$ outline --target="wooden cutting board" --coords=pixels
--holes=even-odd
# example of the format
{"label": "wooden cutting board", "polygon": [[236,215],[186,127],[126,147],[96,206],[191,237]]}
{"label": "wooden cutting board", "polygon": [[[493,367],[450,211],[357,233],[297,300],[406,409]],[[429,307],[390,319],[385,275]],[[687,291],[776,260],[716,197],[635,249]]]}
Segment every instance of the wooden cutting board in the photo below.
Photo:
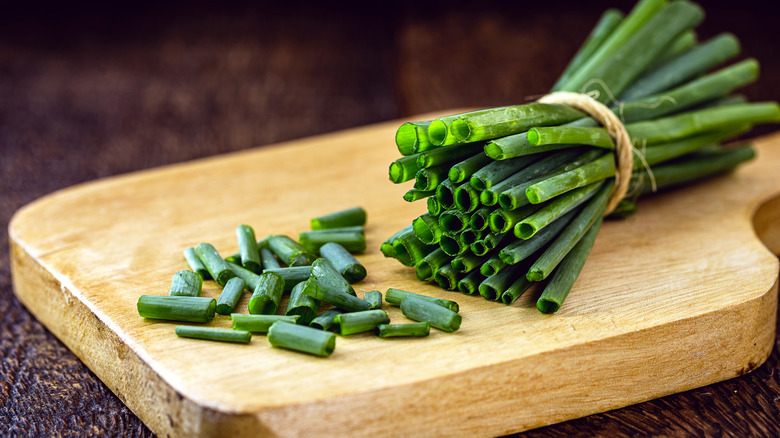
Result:
{"label": "wooden cutting board", "polygon": [[[775,334],[780,226],[780,134],[757,141],[759,159],[731,174],[691,187],[642,200],[638,215],[604,224],[589,260],[562,310],[553,316],[538,313],[531,293],[510,307],[417,282],[414,271],[380,255],[379,243],[426,210],[423,202],[407,203],[400,198],[409,185],[392,185],[387,179],[387,165],[398,156],[392,140],[399,122],[392,122],[91,182],[54,193],[19,210],[9,226],[13,281],[18,298],[157,434],[177,436],[309,436],[316,434],[374,436],[436,435],[502,435],[613,409],[735,377],[753,370],[769,356]],[[187,268],[181,250],[203,241],[211,242],[225,255],[237,251],[234,228],[243,222],[252,225],[259,237],[276,232],[293,236],[308,228],[311,217],[358,204],[368,210],[367,239],[369,250],[360,258],[370,275],[355,287],[358,293],[395,287],[459,301],[464,324],[452,335],[434,330],[429,338],[382,340],[368,334],[339,337],[334,355],[324,359],[273,348],[258,334],[249,345],[232,345],[176,338],[173,323],[146,321],[138,316],[135,305],[140,294],[167,294],[172,273]],[[203,295],[215,298],[220,291],[213,282],[206,282]],[[218,316],[210,326],[229,327],[229,317]],[[393,322],[406,321],[397,308],[388,308]],[[238,306],[245,313],[248,295]]]}

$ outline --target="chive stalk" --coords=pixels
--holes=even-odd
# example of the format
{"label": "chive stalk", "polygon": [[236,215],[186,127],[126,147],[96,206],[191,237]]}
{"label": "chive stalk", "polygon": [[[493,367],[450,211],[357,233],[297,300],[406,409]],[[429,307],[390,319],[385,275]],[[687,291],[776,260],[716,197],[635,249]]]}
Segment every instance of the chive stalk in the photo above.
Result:
{"label": "chive stalk", "polygon": [[298,266],[303,266],[310,265],[316,259],[316,255],[312,253],[312,251],[285,235],[274,235],[269,237],[268,242],[268,247],[282,262],[291,267]]}
{"label": "chive stalk", "polygon": [[298,320],[299,316],[297,315],[267,315],[261,314],[253,315],[233,313],[231,315],[233,330],[237,330],[246,331],[254,333],[267,333],[271,325],[278,321],[282,321],[294,323]]}
{"label": "chive stalk", "polygon": [[262,266],[259,251],[254,231],[252,227],[248,225],[243,224],[236,227],[236,233],[239,249],[241,264],[243,267],[255,273],[261,272]]}
{"label": "chive stalk", "polygon": [[289,299],[285,314],[289,316],[298,315],[299,317],[296,322],[297,324],[308,325],[316,317],[320,302],[303,292],[304,288],[308,286],[313,286],[308,282],[301,282],[293,287]]}
{"label": "chive stalk", "polygon": [[351,253],[361,253],[365,251],[366,247],[366,240],[363,226],[348,226],[350,227],[320,229],[316,230],[303,231],[299,233],[299,243],[314,253],[319,252],[322,246],[328,243],[337,243]]}
{"label": "chive stalk", "polygon": [[330,329],[334,324],[334,320],[335,316],[339,314],[344,313],[343,309],[332,307],[313,319],[309,324],[310,327],[317,329],[326,331]]}
{"label": "chive stalk", "polygon": [[204,297],[141,295],[137,302],[137,311],[142,318],[201,323],[210,322],[215,316],[216,301],[212,298]]}
{"label": "chive stalk", "polygon": [[375,330],[379,324],[388,324],[390,321],[388,314],[385,310],[376,309],[374,310],[368,310],[349,313],[344,313],[334,316],[334,322],[338,327],[338,333],[343,336]]}
{"label": "chive stalk", "polygon": [[450,264],[443,264],[434,272],[433,277],[434,281],[441,287],[446,290],[456,290],[459,279],[458,271],[457,273]]}
{"label": "chive stalk", "polygon": [[445,253],[441,248],[437,248],[421,260],[418,263],[415,268],[415,272],[418,278],[422,281],[428,281],[433,279],[434,274],[441,266],[449,264],[453,257]]}
{"label": "chive stalk", "polygon": [[382,293],[377,290],[372,290],[364,293],[363,300],[369,303],[370,307],[369,308],[370,310],[381,309],[383,300]]}
{"label": "chive stalk", "polygon": [[200,275],[192,271],[184,270],[175,273],[172,279],[169,291],[169,296],[191,296],[195,297],[200,296],[203,281]]}
{"label": "chive stalk", "polygon": [[200,275],[203,280],[211,279],[210,273],[206,267],[197,255],[194,248],[188,246],[183,252],[186,261],[192,271]]}
{"label": "chive stalk", "polygon": [[269,249],[265,248],[261,248],[259,251],[263,268],[268,269],[273,269],[280,268],[281,266],[273,253]]}
{"label": "chive stalk", "polygon": [[416,152],[430,149],[432,145],[428,139],[427,133],[427,129],[432,121],[421,121],[417,122],[408,122],[401,125],[398,129],[396,133],[395,139],[398,150],[403,155],[411,155]]}
{"label": "chive stalk", "polygon": [[479,285],[485,278],[478,270],[474,270],[464,277],[459,280],[457,286],[458,291],[465,294],[469,295],[473,295],[478,292]]}
{"label": "chive stalk", "polygon": [[430,331],[430,323],[426,321],[402,324],[380,324],[376,327],[377,331],[377,336],[381,338],[408,337],[424,337],[429,335]]}
{"label": "chive stalk", "polygon": [[227,315],[232,313],[239,300],[240,300],[246,287],[246,283],[239,277],[234,277],[228,281],[219,296],[216,306],[216,313],[223,315]]}
{"label": "chive stalk", "polygon": [[252,336],[251,332],[245,331],[207,327],[184,326],[180,325],[175,327],[175,334],[179,337],[190,338],[223,342],[240,343],[249,343]]}
{"label": "chive stalk", "polygon": [[448,177],[451,182],[456,184],[469,181],[472,175],[480,169],[489,164],[492,160],[483,152],[481,153],[477,153],[470,157],[465,159],[460,162],[453,165],[448,172]]}
{"label": "chive stalk", "polygon": [[332,242],[324,244],[320,248],[320,255],[325,259],[350,283],[355,283],[364,279],[367,274],[365,267],[346,249],[338,243]]}
{"label": "chive stalk", "polygon": [[285,286],[284,278],[278,273],[265,270],[259,277],[251,298],[248,305],[249,314],[274,314],[279,306]]}
{"label": "chive stalk", "polygon": [[427,321],[434,327],[447,332],[453,332],[459,329],[462,321],[461,315],[447,308],[414,296],[405,296],[400,304],[401,311],[407,317],[416,321]]}
{"label": "chive stalk", "polygon": [[418,200],[425,199],[435,194],[435,190],[419,190],[412,188],[403,195],[403,199],[408,202],[413,202]]}
{"label": "chive stalk", "polygon": [[389,304],[395,306],[399,306],[404,298],[410,296],[427,301],[450,310],[457,313],[459,310],[459,306],[457,302],[450,300],[438,298],[393,288],[389,288],[385,294],[385,301]]}
{"label": "chive stalk", "polygon": [[222,258],[214,247],[214,246],[208,243],[200,243],[195,248],[195,252],[206,267],[209,272],[211,277],[216,280],[219,285],[224,286],[229,279],[234,277],[235,275],[227,264],[227,262]]}
{"label": "chive stalk", "polygon": [[438,219],[429,213],[426,213],[413,220],[412,226],[414,234],[419,240],[428,245],[432,245],[438,243],[443,232],[439,223]]}
{"label": "chive stalk", "polygon": [[353,226],[363,226],[366,224],[367,214],[365,210],[361,207],[357,206],[350,208],[337,211],[313,218],[310,221],[310,226],[312,230],[318,230],[336,228],[341,228]]}
{"label": "chive stalk", "polygon": [[333,333],[283,321],[277,321],[269,328],[268,335],[268,341],[274,347],[287,349],[323,357],[329,356],[334,352],[336,342],[334,333]]}

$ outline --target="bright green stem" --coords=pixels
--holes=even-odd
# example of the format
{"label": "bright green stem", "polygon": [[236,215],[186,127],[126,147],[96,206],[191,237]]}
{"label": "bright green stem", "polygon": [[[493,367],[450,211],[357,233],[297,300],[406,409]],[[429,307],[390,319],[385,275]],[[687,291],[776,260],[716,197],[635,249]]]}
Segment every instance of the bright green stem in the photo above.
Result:
{"label": "bright green stem", "polygon": [[446,210],[453,208],[455,204],[454,196],[454,192],[455,188],[454,184],[451,180],[447,179],[438,185],[435,189],[435,194],[438,201],[441,209]]}
{"label": "bright green stem", "polygon": [[279,306],[285,287],[285,282],[282,276],[275,272],[264,271],[259,277],[255,288],[249,302],[248,309],[250,314],[274,314]]}
{"label": "bright green stem", "polygon": [[410,189],[403,195],[403,199],[408,202],[413,202],[422,199],[424,199],[435,194],[435,190],[424,190]]}
{"label": "bright green stem", "polygon": [[474,173],[470,179],[470,184],[476,189],[482,191],[491,187],[505,179],[511,175],[527,167],[540,159],[542,157],[538,155],[534,156],[525,156],[499,161],[493,161],[488,164]]}
{"label": "bright green stem", "polygon": [[533,128],[528,131],[527,135],[527,139],[530,144],[535,147],[547,145],[566,145],[566,147],[571,147],[581,145],[586,145],[610,149],[614,149],[614,143],[605,129],[586,127],[562,127],[551,127]]}
{"label": "bright green stem", "polygon": [[223,315],[227,315],[233,312],[236,305],[243,295],[246,285],[244,281],[241,278],[235,277],[229,280],[226,284],[219,296],[216,307],[216,313]]}
{"label": "bright green stem", "polygon": [[294,324],[284,321],[278,321],[271,326],[268,332],[268,340],[271,345],[275,347],[288,349],[323,357],[329,356],[335,350],[336,334],[305,326]]}
{"label": "bright green stem", "polygon": [[415,178],[414,188],[418,190],[426,190],[424,191],[434,190],[436,186],[445,181],[449,181],[448,179],[449,165],[445,163],[445,164],[421,169],[416,173]]}
{"label": "bright green stem", "polygon": [[454,194],[454,199],[456,208],[465,213],[471,213],[479,207],[480,192],[471,185],[470,182],[467,181],[456,187]]}
{"label": "bright green stem", "polygon": [[447,308],[419,298],[414,296],[407,296],[401,301],[400,306],[402,313],[407,317],[416,321],[428,321],[434,327],[447,332],[453,332],[459,329],[461,324],[462,318],[459,314]]}
{"label": "bright green stem", "polygon": [[453,257],[445,253],[441,248],[437,248],[421,260],[418,263],[415,268],[416,276],[422,281],[428,281],[433,279],[434,274],[439,268],[445,264],[449,264]]}
{"label": "bright green stem", "polygon": [[231,315],[233,330],[238,330],[247,331],[255,333],[266,333],[272,324],[278,321],[284,321],[294,323],[298,320],[299,316],[295,315],[252,315],[233,313]]}
{"label": "bright green stem", "polygon": [[471,157],[479,153],[483,150],[483,143],[477,142],[478,143],[457,144],[443,147],[439,147],[419,154],[417,161],[418,168],[427,168],[435,166],[447,164],[447,178],[452,165],[465,158]]}
{"label": "bright green stem", "polygon": [[468,295],[473,295],[478,292],[478,286],[486,278],[477,270],[473,270],[467,275],[458,281],[457,287],[458,291]]}
{"label": "bright green stem", "polygon": [[347,313],[343,313],[335,316],[334,322],[338,327],[339,334],[343,336],[370,331],[375,330],[378,325],[383,324],[388,324],[390,321],[387,311],[378,309],[369,310]]}
{"label": "bright green stem", "polygon": [[524,260],[542,248],[559,235],[560,233],[576,215],[577,211],[572,211],[557,219],[537,233],[531,238],[523,240],[516,240],[504,247],[499,254],[502,260],[509,264],[516,264]]}
{"label": "bright green stem", "polygon": [[377,336],[381,338],[404,337],[424,337],[429,335],[430,329],[430,324],[427,320],[421,322],[398,324],[381,324],[377,326]]}
{"label": "bright green stem", "polygon": [[613,153],[609,153],[596,160],[570,171],[547,179],[539,182],[531,186],[526,189],[526,196],[531,203],[537,204],[548,200],[574,189],[587,186],[615,175],[615,161]]}
{"label": "bright green stem", "polygon": [[320,255],[324,258],[350,283],[355,283],[362,280],[366,277],[367,273],[365,268],[348,250],[338,243],[330,242],[320,247]]}
{"label": "bright green stem", "polygon": [[[508,287],[520,278],[522,278],[527,267],[523,264],[518,264],[514,265],[506,265],[497,274],[487,277],[479,286],[479,292],[486,300],[497,301]],[[530,286],[530,281],[526,281]]]}
{"label": "bright green stem", "polygon": [[560,262],[593,225],[598,220],[603,217],[607,202],[614,186],[614,181],[609,181],[589,203],[584,207],[564,230],[545,250],[528,271],[526,277],[531,281],[540,281],[548,277]]}
{"label": "bright green stem", "polygon": [[401,125],[396,132],[395,141],[398,149],[401,154],[405,156],[411,155],[416,152],[426,150],[432,147],[427,135],[427,129],[432,121],[419,121],[417,122],[408,122]]}
{"label": "bright green stem", "polygon": [[513,230],[516,237],[523,239],[528,239],[532,237],[539,231],[557,219],[563,216],[594,196],[603,184],[603,180],[595,183],[570,191],[552,200],[539,210],[517,223]]}
{"label": "bright green stem", "polygon": [[252,336],[251,332],[209,327],[179,326],[175,326],[175,334],[179,337],[190,338],[223,342],[240,343],[249,343]]}
{"label": "bright green stem", "polygon": [[236,233],[241,261],[241,265],[245,268],[255,273],[261,272],[262,266],[258,246],[253,228],[248,225],[242,224],[236,227]]}
{"label": "bright green stem", "polygon": [[410,180],[414,178],[420,168],[417,164],[417,159],[420,154],[414,154],[397,159],[391,163],[388,170],[389,180],[396,184],[402,183]]}
{"label": "bright green stem", "polygon": [[572,287],[583,267],[594,243],[602,222],[604,218],[599,218],[590,228],[587,232],[564,258],[553,274],[550,280],[537,301],[537,309],[543,313],[553,313],[559,310],[563,302],[568,295]]}
{"label": "bright green stem", "polygon": [[316,316],[319,306],[319,301],[304,293],[304,289],[308,286],[312,288],[312,284],[307,281],[299,283],[292,289],[285,312],[285,316],[298,315],[299,317],[296,323],[303,325],[308,325]]}
{"label": "bright green stem", "polygon": [[[527,131],[530,127],[556,125],[566,123],[581,118],[584,114],[568,106],[538,103],[526,104],[492,109],[470,114],[462,115],[451,123],[450,129],[461,142],[471,142],[494,139]],[[487,149],[485,152],[492,157]]]}
{"label": "bright green stem", "polygon": [[442,234],[442,230],[440,225],[438,219],[429,213],[426,213],[413,220],[412,226],[414,233],[419,240],[426,244],[431,245],[438,243]]}
{"label": "bright green stem", "polygon": [[335,228],[301,231],[299,234],[299,242],[305,247],[314,253],[319,252],[321,247],[328,243],[337,243],[352,253],[363,253],[366,249],[366,240],[364,228],[361,224],[360,226],[349,226],[341,228]]}
{"label": "bright green stem", "polygon": [[450,264],[444,264],[438,268],[434,274],[434,281],[441,287],[446,290],[456,290],[459,279],[458,273],[454,270]]}
{"label": "bright green stem", "polygon": [[200,275],[192,271],[187,270],[183,270],[177,272],[173,275],[169,292],[169,296],[200,296],[203,280]]}
{"label": "bright green stem", "polygon": [[389,288],[385,294],[385,302],[394,306],[400,306],[400,305],[404,298],[411,296],[418,299],[424,300],[445,308],[457,313],[459,310],[459,306],[457,302],[450,300],[437,298],[425,295],[393,288]]}
{"label": "bright green stem", "polygon": [[475,172],[492,162],[492,160],[483,151],[482,153],[478,153],[452,166],[449,171],[448,176],[449,180],[456,184],[468,181]]}
{"label": "bright green stem", "polygon": [[316,230],[336,228],[341,228],[355,226],[365,226],[367,218],[367,212],[361,207],[357,206],[333,212],[317,217],[310,219],[310,225],[312,230]]}

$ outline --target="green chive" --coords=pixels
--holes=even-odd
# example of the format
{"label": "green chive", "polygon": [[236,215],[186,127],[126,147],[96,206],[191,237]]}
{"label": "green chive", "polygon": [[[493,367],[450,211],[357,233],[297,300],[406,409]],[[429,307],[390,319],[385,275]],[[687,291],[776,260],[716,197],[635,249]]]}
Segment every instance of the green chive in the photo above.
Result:
{"label": "green chive", "polygon": [[[306,283],[311,283],[304,288],[303,292],[315,299],[343,309],[348,312],[369,310],[370,304],[363,300],[347,292],[346,287],[352,288],[334,269],[318,268],[313,267],[312,276]],[[318,259],[325,263],[328,263],[323,259]]]}
{"label": "green chive", "polygon": [[303,231],[299,233],[299,242],[305,247],[314,252],[319,252],[321,247],[325,244],[332,242],[337,243],[351,253],[360,253],[366,250],[366,240],[363,226],[349,226],[351,227],[333,228],[317,230]]}
{"label": "green chive", "polygon": [[184,326],[180,325],[175,327],[175,334],[180,337],[226,342],[239,343],[249,343],[252,336],[251,332],[209,327],[202,327]]}
{"label": "green chive", "polygon": [[447,210],[453,208],[454,204],[454,192],[455,186],[451,180],[447,179],[439,184],[435,189],[435,194],[436,198],[439,202],[440,208],[443,210]]}
{"label": "green chive", "polygon": [[235,275],[225,261],[211,244],[207,243],[200,243],[195,247],[195,251],[199,258],[207,268],[212,278],[216,280],[219,285],[224,286],[229,279],[234,277]]}
{"label": "green chive", "polygon": [[265,248],[260,248],[259,252],[261,259],[261,263],[264,269],[271,269],[280,268],[281,266],[273,253],[269,249]]}
{"label": "green chive", "polygon": [[470,184],[476,189],[482,191],[492,187],[517,172],[540,160],[544,156],[538,155],[530,155],[498,161],[493,161],[474,173],[470,179]]}
{"label": "green chive", "polygon": [[462,319],[461,315],[447,308],[440,306],[429,301],[412,296],[405,296],[400,304],[401,311],[407,317],[416,321],[428,321],[434,327],[447,332],[453,332],[459,329]]}
{"label": "green chive", "polygon": [[279,259],[290,267],[310,265],[316,259],[316,255],[299,243],[284,235],[274,235],[268,237],[268,247]]}
{"label": "green chive", "polygon": [[438,243],[442,234],[442,230],[437,217],[432,216],[430,213],[426,213],[414,219],[412,223],[412,228],[415,235],[419,240],[426,244],[431,245]]}
{"label": "green chive", "polygon": [[183,252],[185,259],[190,267],[191,270],[199,274],[204,281],[212,278],[206,267],[197,255],[193,247],[187,247]]}
{"label": "green chive", "polygon": [[524,276],[520,276],[517,280],[504,290],[500,295],[500,299],[504,304],[509,305],[513,304],[523,293],[531,287],[532,283],[525,278]]}
{"label": "green chive", "polygon": [[243,267],[255,273],[259,273],[262,268],[261,261],[253,228],[250,226],[241,224],[236,228],[236,232],[240,255],[241,263]]}
{"label": "green chive", "polygon": [[366,211],[361,207],[353,207],[347,209],[334,212],[322,216],[316,217],[311,219],[311,230],[317,230],[335,228],[340,228],[352,226],[363,226],[366,224],[367,216]]}
{"label": "green chive", "polygon": [[529,239],[546,226],[574,209],[594,196],[603,184],[603,180],[589,185],[570,191],[559,196],[552,200],[539,210],[527,217],[517,223],[514,228],[514,235],[522,239]]}
{"label": "green chive", "polygon": [[389,178],[393,183],[398,184],[414,179],[417,173],[420,169],[417,163],[418,154],[412,154],[414,155],[405,156],[394,161],[390,164],[388,172]]}
{"label": "green chive", "polygon": [[271,326],[268,332],[268,340],[271,345],[278,348],[283,348],[323,357],[328,356],[335,350],[336,335],[333,333],[283,321],[278,321]]}
{"label": "green chive", "polygon": [[472,175],[478,170],[489,164],[492,160],[484,152],[480,152],[460,162],[453,165],[448,172],[448,177],[451,182],[456,184],[469,181]]}
{"label": "green chive", "polygon": [[390,322],[388,314],[385,310],[377,309],[375,310],[368,310],[349,313],[342,313],[334,317],[334,324],[338,324],[338,333],[343,336],[374,330],[380,324],[386,324]]}
{"label": "green chive", "polygon": [[241,330],[256,333],[267,333],[271,325],[278,321],[283,321],[292,323],[296,323],[300,315],[265,315],[261,314],[255,315],[232,313],[231,316],[233,330]]}
{"label": "green chive", "polygon": [[434,273],[433,278],[436,283],[441,287],[446,290],[452,291],[457,289],[457,285],[459,280],[458,272],[455,271],[450,264],[442,264]]}
{"label": "green chive", "polygon": [[274,314],[279,306],[283,292],[284,292],[285,282],[282,276],[278,273],[274,272],[264,271],[259,277],[256,287],[249,302],[248,309],[250,314]]}
{"label": "green chive", "polygon": [[[516,265],[507,265],[494,275],[488,277],[479,285],[478,289],[481,296],[488,300],[495,301],[499,300],[504,292],[509,286],[520,278],[524,278],[523,276],[528,267],[526,264],[518,264]],[[527,289],[531,282],[525,279],[523,284],[527,284],[523,290]]]}
{"label": "green chive", "polygon": [[409,190],[403,195],[403,199],[408,202],[413,202],[418,200],[427,198],[435,194],[435,190],[418,190],[413,188]]}
{"label": "green chive", "polygon": [[382,292],[375,290],[371,290],[373,291],[368,291],[364,293],[363,298],[364,301],[368,302],[370,306],[369,310],[382,309]]}
{"label": "green chive", "polygon": [[497,253],[495,254],[482,264],[480,268],[480,273],[487,277],[495,275],[507,264],[501,260]]}
{"label": "green chive", "polygon": [[390,288],[385,292],[385,301],[389,304],[395,306],[399,306],[404,298],[408,296],[412,296],[416,298],[428,301],[432,303],[446,308],[457,313],[459,310],[459,306],[457,302],[450,300],[432,297],[398,289]]}
{"label": "green chive", "polygon": [[447,178],[449,178],[449,173],[453,164],[457,164],[459,161],[472,156],[482,151],[483,143],[477,142],[478,143],[457,144],[444,147],[439,147],[419,154],[417,164],[421,168],[429,168],[435,166],[446,165],[447,169]]}
{"label": "green chive", "polygon": [[141,295],[137,302],[137,309],[140,316],[144,318],[176,321],[201,323],[210,322],[215,317],[216,300],[206,297],[172,296]]}
{"label": "green chive", "polygon": [[303,290],[307,285],[312,286],[307,282],[303,282],[297,284],[292,290],[285,313],[285,315],[298,315],[299,317],[296,324],[308,325],[316,316],[319,306],[319,301],[303,293]]}
{"label": "green chive", "polygon": [[396,132],[395,140],[399,151],[403,156],[411,155],[417,151],[423,151],[431,148],[432,145],[428,139],[427,134],[427,129],[432,121],[422,121],[418,122],[408,122],[401,125]]}
{"label": "green chive", "polygon": [[574,218],[578,211],[574,210],[557,219],[530,238],[523,240],[516,240],[510,243],[500,250],[499,257],[508,264],[517,264],[533,254],[558,236],[561,232],[570,222]]}
{"label": "green chive", "polygon": [[553,274],[549,282],[536,303],[538,310],[544,313],[554,313],[559,309],[567,296],[582,269],[594,243],[602,222],[603,218],[599,218],[583,237],[565,257]]}
{"label": "green chive", "polygon": [[385,257],[395,257],[393,249],[393,244],[398,236],[408,231],[412,231],[412,224],[410,224],[405,227],[389,237],[380,245],[380,250]]}
{"label": "green chive", "polygon": [[460,211],[467,213],[471,213],[479,207],[480,197],[480,192],[471,185],[469,181],[457,186],[454,193],[455,205]]}
{"label": "green chive", "polygon": [[440,202],[436,197],[432,196],[427,199],[427,209],[429,213],[433,216],[438,216],[443,209]]}
{"label": "green chive", "polygon": [[470,218],[469,224],[470,228],[477,231],[481,231],[487,228],[489,224],[489,217],[493,210],[492,208],[488,207],[481,207],[473,212]]}
{"label": "green chive", "polygon": [[270,269],[266,269],[262,272],[276,273],[282,276],[284,280],[284,292],[290,292],[295,285],[308,279],[311,274],[311,266],[296,266],[292,267],[285,267]]}
{"label": "green chive", "polygon": [[[485,110],[478,113],[462,115],[451,123],[451,129],[456,137],[463,142],[473,142],[498,138],[526,131],[532,127],[556,125],[583,118],[583,113],[568,106],[537,103],[531,103],[522,105]],[[486,147],[485,151],[490,156]]]}
{"label": "green chive", "polygon": [[393,244],[393,249],[395,258],[404,265],[409,267],[414,266],[424,257],[436,248],[436,246],[426,244],[419,239],[414,235],[414,231],[410,228],[408,231],[398,236]]}
{"label": "green chive", "polygon": [[440,237],[439,243],[439,247],[448,255],[454,257],[466,251],[468,247],[464,245],[462,241],[457,234],[443,233]]}
{"label": "green chive", "polygon": [[418,262],[415,268],[415,272],[418,278],[423,281],[428,281],[433,279],[434,274],[441,266],[449,264],[452,259],[452,257],[445,253],[441,248],[437,248]]}
{"label": "green chive", "polygon": [[344,310],[336,307],[334,307],[327,310],[312,320],[309,325],[310,327],[321,330],[326,330],[330,329],[333,325],[335,316],[339,314],[344,313]]}
{"label": "green chive", "polygon": [[200,295],[202,288],[202,280],[201,276],[194,272],[186,270],[182,270],[175,273],[172,279],[169,294],[169,296],[192,296],[196,297]]}
{"label": "green chive", "polygon": [[226,315],[232,313],[239,300],[240,300],[246,287],[245,283],[241,278],[235,277],[228,281],[219,296],[216,307],[216,313],[223,315]]}
{"label": "green chive", "polygon": [[458,281],[457,288],[462,293],[469,295],[473,295],[478,292],[479,285],[485,278],[478,270],[474,270],[464,277]]}
{"label": "green chive", "polygon": [[349,283],[331,263],[327,259],[319,258],[312,265],[311,272],[311,276],[318,280],[320,284],[327,288],[344,292],[348,294],[357,297],[356,293],[354,289]]}
{"label": "green chive", "polygon": [[331,242],[320,247],[320,253],[322,257],[329,261],[334,268],[350,283],[355,283],[364,279],[367,274],[365,267],[341,245],[339,243]]}
{"label": "green chive", "polygon": [[402,324],[379,324],[377,327],[377,336],[381,338],[404,337],[424,337],[429,335],[430,331],[430,322],[426,321]]}
{"label": "green chive", "polygon": [[415,179],[414,188],[420,190],[424,190],[428,191],[436,188],[436,186],[448,180],[449,164],[445,163],[440,165],[421,169],[415,174]]}

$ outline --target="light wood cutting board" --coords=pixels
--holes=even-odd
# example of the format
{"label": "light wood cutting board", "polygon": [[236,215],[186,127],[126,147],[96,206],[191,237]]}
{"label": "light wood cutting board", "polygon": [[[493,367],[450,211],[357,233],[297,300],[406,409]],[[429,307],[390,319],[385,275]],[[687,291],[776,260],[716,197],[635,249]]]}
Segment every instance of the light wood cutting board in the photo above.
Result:
{"label": "light wood cutting board", "polygon": [[[625,220],[606,222],[578,281],[560,313],[545,316],[536,311],[531,293],[510,307],[417,282],[414,271],[380,255],[379,243],[426,210],[423,202],[407,203],[400,198],[409,185],[392,185],[387,179],[387,165],[398,156],[392,140],[399,122],[390,122],[92,182],[53,193],[19,210],[9,226],[13,282],[20,301],[102,379],[156,434],[178,436],[310,436],[315,434],[371,436],[452,435],[502,435],[613,409],[738,376],[758,367],[770,354],[775,335],[780,223],[780,134],[757,141],[759,159],[730,174],[691,187],[642,200],[639,213]],[[172,273],[187,268],[181,250],[207,240],[225,255],[237,251],[234,228],[243,222],[252,225],[259,236],[275,233],[294,235],[308,228],[311,217],[356,205],[368,210],[367,238],[369,250],[360,258],[370,275],[355,287],[358,292],[394,287],[457,300],[462,308],[463,327],[452,335],[434,330],[429,338],[384,340],[368,334],[339,337],[334,355],[324,359],[272,348],[264,336],[255,336],[249,345],[232,345],[176,338],[173,323],[146,321],[138,316],[135,305],[140,294],[167,294]],[[203,295],[217,297],[219,288],[207,281]],[[219,316],[209,325],[229,328],[229,317]],[[387,308],[394,322],[405,321],[398,308]],[[238,306],[246,313],[247,295]]]}

